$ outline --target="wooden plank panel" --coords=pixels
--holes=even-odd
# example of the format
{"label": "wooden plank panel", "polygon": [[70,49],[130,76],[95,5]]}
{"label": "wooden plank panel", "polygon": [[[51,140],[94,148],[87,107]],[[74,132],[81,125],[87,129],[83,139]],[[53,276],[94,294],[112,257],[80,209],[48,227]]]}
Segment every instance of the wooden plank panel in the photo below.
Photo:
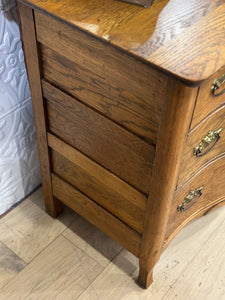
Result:
{"label": "wooden plank panel", "polygon": [[38,41],[43,45],[42,50],[43,72],[45,77],[56,85],[87,103],[130,130],[150,141],[156,142],[162,105],[166,91],[167,81],[165,75],[153,69],[149,68],[146,64],[95,38],[79,30],[37,11],[35,11],[35,16],[37,35]]}
{"label": "wooden plank panel", "polygon": [[147,197],[130,186],[123,181],[94,162],[72,147],[66,144],[51,134],[48,134],[48,138],[49,146],[53,148],[51,152],[52,162],[52,171],[71,184],[115,215],[135,230],[142,234],[143,230],[143,220],[145,212]]}
{"label": "wooden plank panel", "polygon": [[53,189],[53,193],[57,198],[70,207],[79,214],[85,218],[91,223],[100,229],[132,253],[137,256],[139,255],[139,251],[141,236],[116,218],[101,207],[99,206],[93,201],[54,174],[52,174]]}
{"label": "wooden plank panel", "polygon": [[148,192],[151,175],[151,171],[154,155],[154,147],[145,142],[139,138],[86,106],[75,99],[43,81],[43,94],[47,101],[47,109],[49,128],[50,132],[56,135],[108,169],[112,172],[132,185],[147,194]]}

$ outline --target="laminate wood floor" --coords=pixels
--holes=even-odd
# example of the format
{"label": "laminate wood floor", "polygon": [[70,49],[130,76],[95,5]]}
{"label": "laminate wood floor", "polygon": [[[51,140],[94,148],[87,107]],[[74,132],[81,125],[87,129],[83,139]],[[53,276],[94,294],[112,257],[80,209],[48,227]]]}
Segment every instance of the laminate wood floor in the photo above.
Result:
{"label": "laminate wood floor", "polygon": [[138,259],[131,254],[71,210],[67,208],[59,218],[53,219],[44,212],[42,189],[39,189],[0,219],[0,300],[39,300],[43,299],[68,300],[72,299],[89,300],[125,299],[129,300],[144,299],[157,300],[164,299],[193,300],[198,299],[221,300],[225,299],[225,207],[220,207],[209,214],[190,223],[179,233],[164,252],[154,270],[154,281],[148,290],[141,289],[135,282],[138,275]]}

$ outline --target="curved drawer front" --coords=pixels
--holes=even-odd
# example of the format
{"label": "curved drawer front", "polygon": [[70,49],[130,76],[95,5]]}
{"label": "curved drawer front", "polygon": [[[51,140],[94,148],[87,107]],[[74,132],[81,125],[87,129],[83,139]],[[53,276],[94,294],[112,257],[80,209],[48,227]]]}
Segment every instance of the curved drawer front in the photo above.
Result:
{"label": "curved drawer front", "polygon": [[179,230],[191,220],[203,214],[213,206],[225,200],[225,156],[222,156],[215,161],[208,165],[200,172],[189,181],[175,196],[171,208],[170,216],[167,230],[167,238],[175,231]]}
{"label": "curved drawer front", "polygon": [[186,148],[185,146],[184,158],[181,167],[177,185],[177,190],[192,176],[201,168],[208,162],[225,152],[225,106],[217,111],[211,116],[207,119],[197,128],[192,132],[188,138]]}
{"label": "curved drawer front", "polygon": [[[223,69],[215,74],[210,79],[206,81],[201,85],[196,105],[191,125],[191,129],[192,129],[211,113],[224,104],[225,100],[225,93],[221,93],[225,90],[225,84],[224,79],[225,75],[225,69]],[[214,87],[215,92],[213,93],[212,89],[213,85]],[[218,89],[215,87],[219,86]]]}

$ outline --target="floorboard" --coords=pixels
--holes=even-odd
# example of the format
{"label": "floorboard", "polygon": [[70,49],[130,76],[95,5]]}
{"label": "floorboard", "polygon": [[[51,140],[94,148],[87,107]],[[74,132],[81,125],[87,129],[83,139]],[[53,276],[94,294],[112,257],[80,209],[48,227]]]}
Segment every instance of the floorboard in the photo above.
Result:
{"label": "floorboard", "polygon": [[44,211],[42,190],[41,188],[0,219],[0,299],[24,300],[28,299],[65,300],[75,299],[84,300],[105,300],[110,299],[137,300],[141,299],[145,300],[170,300],[174,299],[183,300],[225,300],[225,207],[220,207],[209,214],[190,223],[179,233],[164,252],[154,270],[154,283],[146,290],[140,288],[135,282],[138,275],[138,259],[68,208],[64,212],[59,218],[55,220],[49,217]]}

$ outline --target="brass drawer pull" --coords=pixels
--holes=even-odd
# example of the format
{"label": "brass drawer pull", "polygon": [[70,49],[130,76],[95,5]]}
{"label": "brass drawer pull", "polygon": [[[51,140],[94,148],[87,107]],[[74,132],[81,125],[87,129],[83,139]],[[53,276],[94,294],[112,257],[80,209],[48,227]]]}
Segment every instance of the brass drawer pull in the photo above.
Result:
{"label": "brass drawer pull", "polygon": [[[216,144],[220,138],[220,133],[221,133],[223,129],[222,127],[217,130],[209,131],[206,137],[203,138],[201,142],[198,146],[194,148],[194,155],[199,157],[202,156],[203,156],[209,152]],[[203,150],[206,149],[207,147],[207,150],[206,151],[202,153]],[[211,144],[212,144],[210,148],[209,145]]]}
{"label": "brass drawer pull", "polygon": [[225,83],[225,73],[219,78],[214,80],[214,82],[213,82],[211,87],[211,91],[215,97],[217,97],[225,93],[225,89],[220,92],[216,94],[216,92],[220,87],[221,86]]}
{"label": "brass drawer pull", "polygon": [[190,191],[188,195],[185,197],[183,202],[179,205],[178,204],[177,210],[180,212],[185,211],[192,207],[199,199],[201,197],[203,188],[205,186],[202,186],[200,187]]}

